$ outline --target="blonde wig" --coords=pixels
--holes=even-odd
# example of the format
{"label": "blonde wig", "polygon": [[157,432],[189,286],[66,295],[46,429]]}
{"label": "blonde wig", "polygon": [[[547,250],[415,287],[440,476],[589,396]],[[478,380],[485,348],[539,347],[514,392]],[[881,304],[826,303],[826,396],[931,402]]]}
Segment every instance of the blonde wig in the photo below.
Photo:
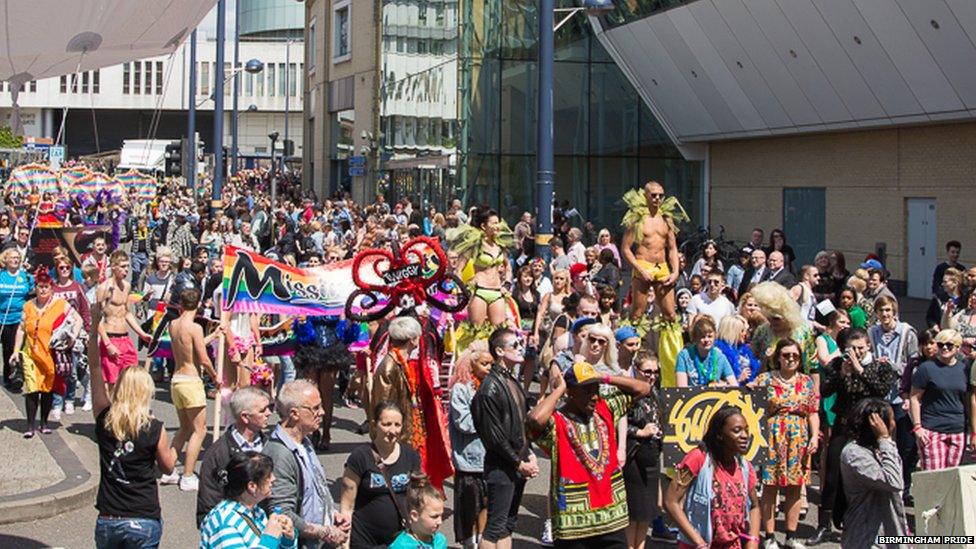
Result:
{"label": "blonde wig", "polygon": [[783,318],[789,325],[791,333],[801,326],[803,322],[799,306],[791,297],[788,290],[777,282],[769,281],[758,284],[752,288],[751,293],[766,318],[777,317]]}

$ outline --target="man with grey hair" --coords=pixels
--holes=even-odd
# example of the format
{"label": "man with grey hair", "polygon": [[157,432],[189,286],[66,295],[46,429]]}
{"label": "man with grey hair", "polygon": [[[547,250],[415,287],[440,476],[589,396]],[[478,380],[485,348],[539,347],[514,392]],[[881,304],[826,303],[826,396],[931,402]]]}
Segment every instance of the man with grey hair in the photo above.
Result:
{"label": "man with grey hair", "polygon": [[[422,333],[421,325],[415,318],[408,316],[401,316],[390,321],[388,329],[389,351],[374,373],[368,406],[366,408],[371,426],[375,419],[371,414],[376,403],[391,401],[399,404],[401,410],[408,411],[412,409],[412,397],[406,373],[413,351],[417,349]],[[405,416],[401,433],[401,440],[405,442],[411,440],[411,420]]]}
{"label": "man with grey hair", "polygon": [[585,246],[582,242],[583,233],[579,228],[573,227],[566,234],[568,247],[566,252],[570,260],[570,264],[586,264],[586,259],[585,254],[586,250]]}
{"label": "man with grey hair", "polygon": [[209,511],[223,499],[223,488],[220,480],[221,472],[225,470],[232,457],[239,452],[246,451],[261,452],[267,439],[265,431],[272,411],[271,401],[269,395],[256,387],[245,387],[233,392],[229,404],[230,414],[234,422],[215,443],[208,448],[203,457],[200,474],[200,481],[197,499],[196,517],[198,526]]}
{"label": "man with grey hair", "polygon": [[319,548],[323,542],[337,546],[346,541],[351,525],[349,517],[337,511],[328,488],[324,469],[309,438],[320,426],[324,412],[320,395],[317,386],[306,380],[302,379],[285,383],[278,395],[277,410],[281,420],[261,451],[273,460],[275,481],[272,487],[271,496],[261,503],[265,510],[278,508],[292,520],[299,535],[300,546],[304,548]]}

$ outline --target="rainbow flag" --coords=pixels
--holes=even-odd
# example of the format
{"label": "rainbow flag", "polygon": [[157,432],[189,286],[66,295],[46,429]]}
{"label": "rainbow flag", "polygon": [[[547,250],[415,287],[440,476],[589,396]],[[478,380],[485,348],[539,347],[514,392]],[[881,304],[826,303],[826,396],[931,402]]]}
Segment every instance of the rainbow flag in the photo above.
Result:
{"label": "rainbow flag", "polygon": [[224,256],[223,295],[224,309],[236,312],[316,316],[342,316],[347,298],[356,290],[352,275],[352,259],[312,269],[302,269],[271,260],[252,251],[227,245]]}

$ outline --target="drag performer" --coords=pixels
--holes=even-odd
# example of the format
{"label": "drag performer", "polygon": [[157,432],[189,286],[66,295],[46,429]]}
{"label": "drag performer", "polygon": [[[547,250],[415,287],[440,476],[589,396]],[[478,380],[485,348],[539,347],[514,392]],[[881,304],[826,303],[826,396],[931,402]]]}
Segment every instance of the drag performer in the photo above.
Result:
{"label": "drag performer", "polygon": [[630,319],[631,323],[643,337],[651,327],[646,315],[649,291],[653,289],[657,308],[661,313],[661,320],[653,327],[660,332],[658,353],[661,370],[661,382],[664,387],[675,387],[675,367],[677,355],[683,346],[681,326],[677,319],[674,287],[679,275],[679,257],[676,239],[678,231],[676,223],[689,221],[687,214],[674,196],[665,199],[664,188],[654,180],[644,184],[643,190],[631,189],[622,198],[629,208],[622,221],[625,232],[622,243],[622,253],[633,269],[631,289],[632,301]]}
{"label": "drag performer", "polygon": [[512,269],[507,254],[515,245],[514,234],[494,210],[485,208],[474,211],[470,225],[464,225],[447,233],[450,249],[459,255],[462,260],[470,261],[474,272],[470,289],[472,296],[468,306],[468,321],[461,326],[458,336],[458,352],[462,352],[471,341],[487,338],[495,328],[507,325],[513,306],[511,297],[503,287],[503,283],[512,279]]}
{"label": "drag performer", "polygon": [[444,479],[454,474],[444,412],[436,382],[441,364],[441,342],[436,323],[427,315],[419,314],[425,307],[452,314],[468,305],[468,297],[458,277],[448,273],[446,256],[436,240],[420,236],[407,242],[396,251],[371,249],[360,252],[353,262],[353,278],[359,289],[352,294],[346,304],[346,318],[354,322],[381,321],[370,343],[370,363],[376,366],[365,407],[368,412],[381,400],[393,400],[399,403],[405,413],[402,439],[418,451],[423,468],[435,486],[440,487]]}

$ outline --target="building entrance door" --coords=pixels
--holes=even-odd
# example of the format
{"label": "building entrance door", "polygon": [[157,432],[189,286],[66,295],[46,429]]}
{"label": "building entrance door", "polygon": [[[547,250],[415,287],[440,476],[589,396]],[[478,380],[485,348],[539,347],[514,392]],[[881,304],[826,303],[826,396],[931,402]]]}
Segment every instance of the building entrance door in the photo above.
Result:
{"label": "building entrance door", "polygon": [[936,202],[934,198],[907,198],[906,202],[907,218],[907,293],[909,297],[920,298],[931,298],[931,277],[937,263],[938,250],[936,236]]}
{"label": "building entrance door", "polygon": [[783,229],[787,238],[787,242],[793,249],[796,256],[794,266],[797,270],[803,265],[812,263],[816,254],[825,248],[825,188],[785,188],[783,198]]}

